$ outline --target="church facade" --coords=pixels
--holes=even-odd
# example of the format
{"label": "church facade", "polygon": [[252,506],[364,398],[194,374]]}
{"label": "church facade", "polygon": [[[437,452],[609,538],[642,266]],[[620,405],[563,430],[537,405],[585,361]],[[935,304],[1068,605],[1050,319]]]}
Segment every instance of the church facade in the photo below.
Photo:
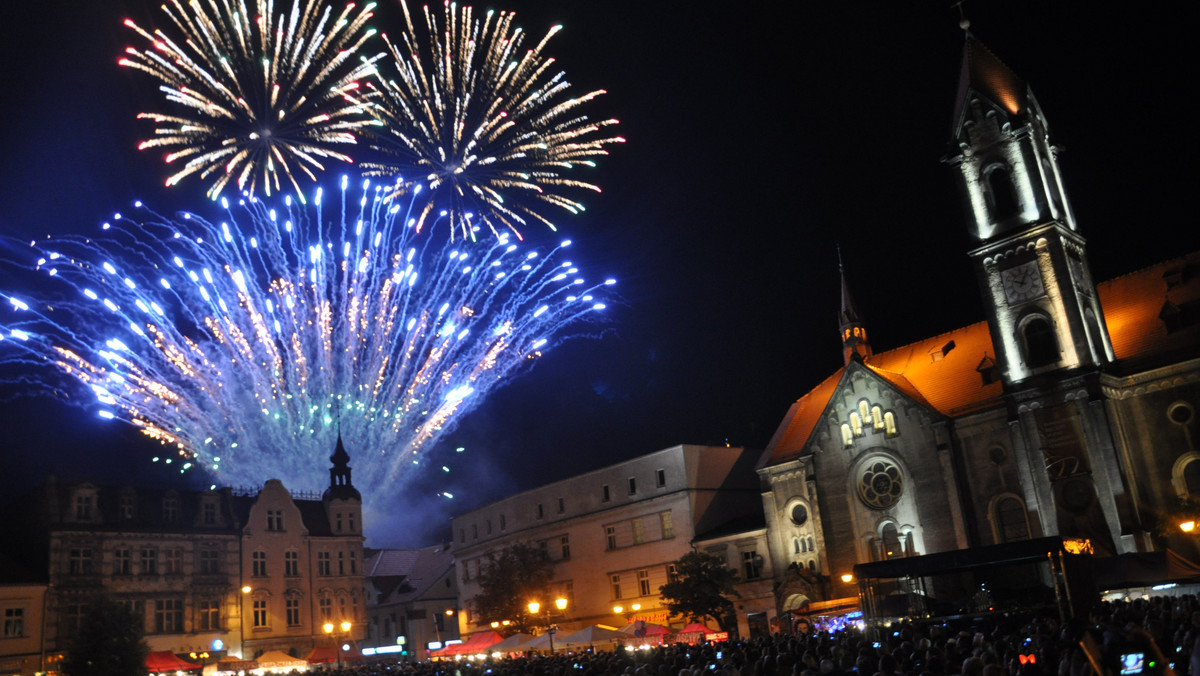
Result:
{"label": "church facade", "polygon": [[1195,561],[1195,541],[1180,535],[1172,522],[1200,492],[1196,410],[1200,403],[1200,251],[1096,285],[1089,270],[1086,239],[1073,214],[1045,117],[1028,85],[969,33],[966,38],[948,164],[964,196],[966,221],[975,244],[969,252],[987,313],[984,321],[884,352],[874,352],[843,275],[840,327],[844,366],[794,402],[758,462],[773,569],[788,572],[777,589],[779,610],[857,594],[857,585],[848,576],[855,564],[1052,536],[1099,556],[1174,548]]}

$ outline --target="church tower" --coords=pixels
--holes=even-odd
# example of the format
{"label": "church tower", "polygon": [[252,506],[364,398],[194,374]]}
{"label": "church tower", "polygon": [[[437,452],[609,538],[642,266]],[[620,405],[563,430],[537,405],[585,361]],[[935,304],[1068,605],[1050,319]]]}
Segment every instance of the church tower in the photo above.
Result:
{"label": "church tower", "polygon": [[1057,160],[1058,150],[1050,142],[1047,122],[1030,88],[969,32],[966,37],[947,162],[957,169],[957,178],[965,198],[968,223],[977,245],[971,254],[984,295],[994,343],[1005,388],[1040,375],[1098,368],[1115,359],[1087,262],[1085,240],[1078,232]]}
{"label": "church tower", "polygon": [[362,536],[362,501],[361,494],[352,484],[349,462],[350,458],[344,447],[343,442],[339,432],[334,453],[330,458],[332,465],[330,469],[330,484],[323,494],[322,498],[334,535]]}

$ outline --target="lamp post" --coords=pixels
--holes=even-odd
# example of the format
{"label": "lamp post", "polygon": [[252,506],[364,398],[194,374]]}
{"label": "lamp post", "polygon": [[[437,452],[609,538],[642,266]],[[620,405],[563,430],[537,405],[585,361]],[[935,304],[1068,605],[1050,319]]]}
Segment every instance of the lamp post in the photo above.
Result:
{"label": "lamp post", "polygon": [[[557,630],[557,625],[550,622],[550,611],[547,606],[545,617],[546,626],[549,636],[549,649],[552,656],[555,652],[554,645],[554,635]],[[540,603],[536,601],[532,601],[527,605],[530,614],[536,618],[541,607]],[[555,600],[555,606],[558,610],[560,614],[566,609],[568,602],[566,598],[560,597]]]}
{"label": "lamp post", "polygon": [[192,652],[188,653],[192,660],[199,660],[201,667],[201,673],[203,673],[204,668],[206,665],[206,661],[210,656],[207,651],[199,652]]}
{"label": "lamp post", "polygon": [[[343,667],[342,656],[343,646],[338,643],[334,635],[335,625],[331,622],[326,622],[323,626],[324,632],[333,638],[337,662],[337,667],[339,670]],[[342,635],[347,635],[352,627],[352,622],[344,620],[337,627],[340,631]]]}
{"label": "lamp post", "polygon": [[241,588],[242,595],[240,599],[239,608],[239,618],[240,636],[239,649],[241,653],[240,657],[243,661],[247,659],[247,652],[245,646],[246,634],[245,630],[246,620],[245,606],[246,600],[252,590],[251,586],[247,585]]}

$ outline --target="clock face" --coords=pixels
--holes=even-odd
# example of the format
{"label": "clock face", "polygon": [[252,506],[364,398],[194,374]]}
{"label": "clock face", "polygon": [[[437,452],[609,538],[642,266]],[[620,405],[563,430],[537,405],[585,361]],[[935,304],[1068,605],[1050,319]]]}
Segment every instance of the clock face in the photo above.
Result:
{"label": "clock face", "polygon": [[1031,261],[1001,271],[1001,283],[1009,304],[1021,303],[1041,297],[1045,292],[1041,274],[1036,261]]}

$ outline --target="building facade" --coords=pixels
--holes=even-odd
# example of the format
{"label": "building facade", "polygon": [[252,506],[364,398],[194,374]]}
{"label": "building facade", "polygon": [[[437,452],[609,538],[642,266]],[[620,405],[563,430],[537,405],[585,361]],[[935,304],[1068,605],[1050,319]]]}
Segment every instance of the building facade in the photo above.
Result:
{"label": "building facade", "polygon": [[1061,536],[1075,548],[1102,556],[1174,547],[1195,560],[1195,543],[1170,535],[1170,518],[1184,500],[1200,498],[1200,458],[1195,447],[1200,385],[1200,253],[1194,253],[1097,285],[1089,272],[1086,239],[1075,219],[1045,118],[1030,88],[969,33],[966,38],[948,162],[965,198],[966,220],[975,244],[970,251],[987,316],[982,322],[877,354],[843,276],[840,327],[844,365],[793,404],[759,461],[772,569],[794,573],[778,580],[777,607],[784,611],[855,595],[856,582],[844,578],[855,564],[1049,536]]}
{"label": "building facade", "polygon": [[332,639],[323,631],[324,622],[352,622],[351,639],[364,635],[365,608],[361,498],[350,481],[349,458],[340,442],[332,459],[330,487],[321,495],[292,495],[278,480],[270,480],[256,493],[228,489],[201,491],[97,485],[86,482],[63,485],[50,477],[29,502],[22,549],[27,569],[44,571],[45,597],[41,602],[31,590],[18,609],[26,634],[34,621],[39,624],[38,663],[62,654],[93,600],[103,594],[127,606],[141,621],[150,650],[184,654],[204,652],[252,657],[269,650],[282,650],[300,658]]}
{"label": "building facade", "polygon": [[375,648],[380,655],[386,654],[404,661],[419,661],[428,658],[429,645],[440,645],[459,638],[459,617],[458,587],[453,554],[448,543],[412,550],[387,549],[368,551],[366,572],[368,596],[365,645]]}
{"label": "building facade", "polygon": [[[553,562],[552,596],[568,599],[565,612],[552,618],[563,634],[597,623],[620,627],[635,619],[664,624],[679,618],[670,618],[657,589],[668,581],[674,562],[701,543],[724,552],[732,564],[747,558],[754,563],[755,583],[771,579],[772,572],[760,549],[761,510],[753,467],[755,454],[740,448],[679,445],[521,493],[454,518],[451,522],[462,610],[461,629],[464,635],[489,628],[491,622],[506,619],[479,616],[472,608],[472,598],[479,591],[478,578],[490,555],[519,541],[539,545]],[[746,627],[748,615],[767,611],[771,603],[759,609],[760,594],[745,598],[738,625]],[[735,523],[749,534],[742,538],[728,528]],[[536,599],[548,608],[554,599]]]}

